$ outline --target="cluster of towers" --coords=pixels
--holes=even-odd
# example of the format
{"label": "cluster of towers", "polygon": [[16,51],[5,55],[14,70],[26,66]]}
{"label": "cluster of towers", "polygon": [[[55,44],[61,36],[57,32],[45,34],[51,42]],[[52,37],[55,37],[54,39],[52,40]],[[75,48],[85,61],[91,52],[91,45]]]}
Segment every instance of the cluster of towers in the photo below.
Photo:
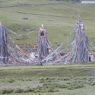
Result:
{"label": "cluster of towers", "polygon": [[[51,60],[52,64],[54,62],[58,59],[55,58],[54,60],[54,56],[60,56],[59,57],[60,60],[57,62],[60,62],[64,64],[65,63],[88,63],[90,61],[89,50],[89,44],[88,39],[84,31],[85,29],[84,30],[84,25],[82,21],[78,21],[75,27],[73,40],[70,52],[68,54],[68,52],[64,55],[63,56],[55,55],[55,53],[56,52],[57,52],[58,49],[54,50],[52,51],[54,52],[49,52],[50,46],[47,35],[47,31],[44,27],[43,25],[39,28],[37,40],[37,50],[38,58],[37,56],[38,62],[37,60],[38,64],[43,65],[46,61],[48,65],[48,61],[49,63],[51,59],[52,61]],[[15,59],[11,54],[8,47],[9,47],[9,43],[8,42],[6,30],[4,26],[3,27],[2,23],[0,23],[0,64],[4,64],[3,63],[5,64],[9,63],[10,57]],[[33,59],[32,61],[29,62],[32,63],[33,63]],[[42,60],[46,59],[45,60],[45,61]],[[58,54],[60,53],[56,53],[57,54]],[[50,60],[48,59],[51,58]],[[19,58],[18,61],[19,63]]]}

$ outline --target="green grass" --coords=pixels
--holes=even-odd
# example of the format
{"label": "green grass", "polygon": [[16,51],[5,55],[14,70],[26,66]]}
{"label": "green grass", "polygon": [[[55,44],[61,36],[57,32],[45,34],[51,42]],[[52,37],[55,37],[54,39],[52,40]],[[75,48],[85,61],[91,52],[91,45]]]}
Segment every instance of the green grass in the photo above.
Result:
{"label": "green grass", "polygon": [[[48,31],[49,40],[52,44],[52,46],[56,47],[56,43],[63,43],[63,47],[65,51],[68,47],[69,48],[71,40],[72,40],[72,32],[78,16],[79,13],[81,17],[85,24],[85,30],[88,35],[89,39],[92,44],[95,44],[95,39],[94,35],[95,35],[94,31],[95,31],[94,25],[95,19],[95,15],[94,8],[95,10],[95,5],[83,5],[76,3],[67,3],[62,1],[48,0],[23,0],[23,3],[22,0],[0,0],[0,19],[6,26],[8,31],[9,31],[8,29],[10,29],[18,34],[20,34],[19,35],[14,35],[9,33],[9,36],[13,38],[17,44],[34,44],[38,41],[36,41],[37,37],[36,32],[41,24],[45,24],[44,25]],[[23,35],[20,36],[20,35],[21,34]],[[27,34],[28,33],[30,34]]]}
{"label": "green grass", "polygon": [[94,95],[95,91],[95,64],[89,64],[87,65],[72,65],[54,66],[41,66],[43,67],[37,66],[24,66],[4,67],[0,67],[0,95]]}

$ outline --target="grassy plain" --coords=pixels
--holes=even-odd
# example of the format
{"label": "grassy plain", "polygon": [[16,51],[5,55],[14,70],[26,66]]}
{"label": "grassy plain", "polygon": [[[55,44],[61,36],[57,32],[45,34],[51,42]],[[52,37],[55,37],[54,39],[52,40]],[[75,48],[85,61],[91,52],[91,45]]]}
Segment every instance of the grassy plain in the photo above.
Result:
{"label": "grassy plain", "polygon": [[41,66],[43,67],[37,66],[39,67],[35,66],[33,67],[31,66],[25,66],[7,67],[0,67],[0,95],[95,95],[95,64],[89,64],[85,65],[73,65],[55,66]]}

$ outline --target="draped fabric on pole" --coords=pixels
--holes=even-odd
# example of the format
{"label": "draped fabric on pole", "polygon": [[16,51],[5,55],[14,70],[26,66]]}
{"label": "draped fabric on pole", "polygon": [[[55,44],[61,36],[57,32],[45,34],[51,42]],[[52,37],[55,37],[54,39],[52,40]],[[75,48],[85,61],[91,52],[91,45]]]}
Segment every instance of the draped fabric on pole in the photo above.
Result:
{"label": "draped fabric on pole", "polygon": [[7,41],[7,36],[5,28],[0,21],[0,64],[4,64],[2,63],[7,64],[8,62],[8,58],[9,54],[8,54]]}
{"label": "draped fabric on pole", "polygon": [[38,53],[40,63],[42,60],[43,59],[49,54],[49,42],[47,37],[47,33],[46,29],[44,29],[43,25],[39,28],[38,35]]}
{"label": "draped fabric on pole", "polygon": [[72,48],[71,53],[72,63],[88,63],[89,61],[89,46],[88,39],[84,31],[84,25],[82,21],[78,21],[75,28],[74,33],[74,38],[72,44]]}

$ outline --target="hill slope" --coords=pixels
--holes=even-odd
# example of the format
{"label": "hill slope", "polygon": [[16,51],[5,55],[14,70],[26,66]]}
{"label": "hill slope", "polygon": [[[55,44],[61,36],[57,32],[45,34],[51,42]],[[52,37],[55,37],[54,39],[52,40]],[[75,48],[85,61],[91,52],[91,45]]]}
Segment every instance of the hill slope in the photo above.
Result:
{"label": "hill slope", "polygon": [[89,38],[93,45],[94,43],[95,45],[95,29],[94,25],[95,21],[95,5],[83,5],[76,3],[67,3],[62,1],[44,0],[23,0],[23,3],[22,0],[0,0],[0,20],[7,26],[7,30],[16,32],[19,35],[10,34],[10,31],[9,34],[12,38],[18,44],[35,44],[36,42],[36,32],[39,26],[42,24],[47,28],[48,32],[49,40],[52,44],[54,46],[56,46],[57,43],[63,43],[63,48],[65,49],[69,46],[72,39],[72,32],[77,19],[79,14],[84,22],[85,26],[85,30],[87,33]]}

